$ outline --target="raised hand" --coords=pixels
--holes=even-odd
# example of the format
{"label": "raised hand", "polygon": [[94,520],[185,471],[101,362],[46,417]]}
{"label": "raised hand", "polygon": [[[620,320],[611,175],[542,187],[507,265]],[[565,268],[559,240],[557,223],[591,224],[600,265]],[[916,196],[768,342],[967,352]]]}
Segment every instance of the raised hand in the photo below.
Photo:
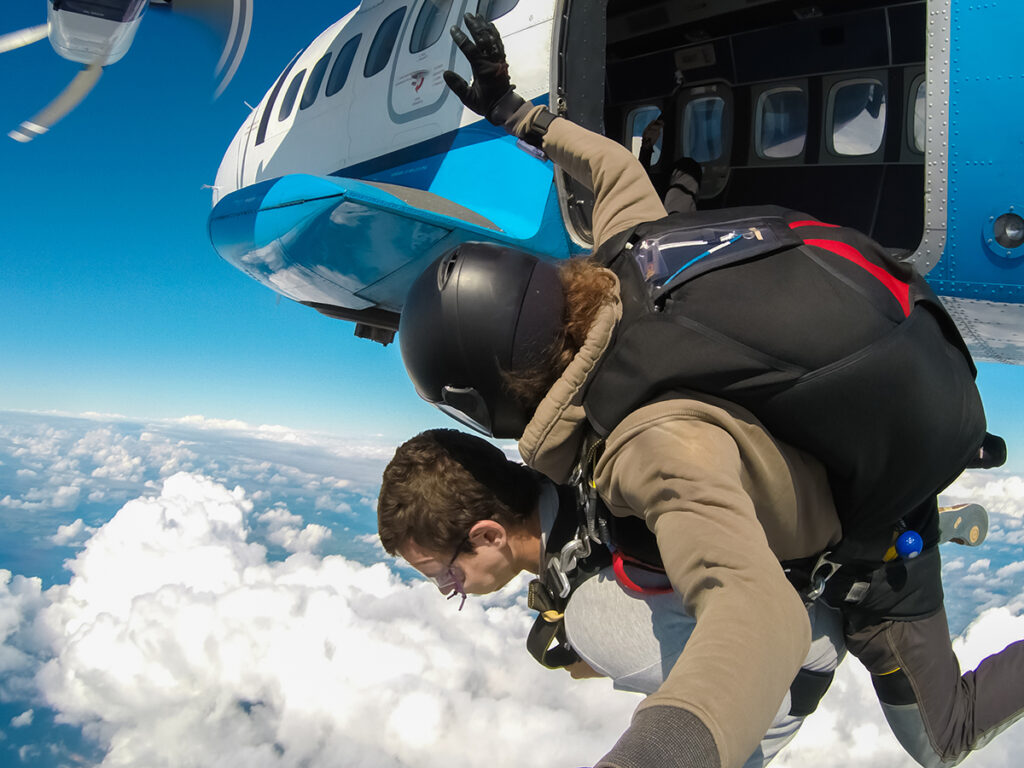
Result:
{"label": "raised hand", "polygon": [[457,26],[453,26],[450,31],[452,37],[471,65],[473,76],[473,84],[468,84],[461,76],[450,70],[444,72],[445,82],[465,106],[495,125],[502,125],[525,101],[513,91],[515,87],[511,82],[503,44],[499,34],[493,23],[486,21],[483,16],[466,13],[464,19],[472,40]]}

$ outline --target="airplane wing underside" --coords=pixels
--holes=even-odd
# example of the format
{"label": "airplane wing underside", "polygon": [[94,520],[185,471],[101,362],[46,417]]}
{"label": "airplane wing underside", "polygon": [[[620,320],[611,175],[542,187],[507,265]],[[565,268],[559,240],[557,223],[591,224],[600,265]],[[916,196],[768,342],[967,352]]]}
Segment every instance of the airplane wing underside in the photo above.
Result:
{"label": "airplane wing underside", "polygon": [[[433,259],[461,243],[472,240],[503,243],[532,250],[483,216],[431,192],[396,185],[350,179],[296,174],[261,182],[225,196],[212,211],[209,222],[210,237],[221,258],[282,295],[315,308],[325,314],[393,330],[410,283]],[[548,242],[547,258],[566,258],[569,254],[550,251]]]}

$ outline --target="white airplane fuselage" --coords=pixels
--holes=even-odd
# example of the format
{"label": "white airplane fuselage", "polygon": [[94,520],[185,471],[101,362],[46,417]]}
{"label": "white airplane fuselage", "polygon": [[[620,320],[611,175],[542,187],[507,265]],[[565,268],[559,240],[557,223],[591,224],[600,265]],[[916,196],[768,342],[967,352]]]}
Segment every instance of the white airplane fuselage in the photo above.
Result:
{"label": "white airplane fuselage", "polygon": [[407,286],[435,256],[466,239],[491,239],[558,260],[589,248],[589,193],[511,137],[467,110],[446,88],[440,74],[447,68],[471,77],[447,30],[468,11],[489,14],[502,34],[517,90],[525,97],[635,148],[645,124],[660,114],[666,125],[650,174],[658,187],[666,185],[672,161],[687,154],[703,164],[700,208],[776,203],[864,231],[915,264],[944,298],[978,358],[1014,362],[1024,359],[1024,219],[1020,218],[1022,165],[1014,119],[992,124],[991,107],[1017,104],[1023,85],[995,74],[1013,70],[1014,31],[1024,19],[1024,7],[1012,0],[996,0],[982,8],[962,0],[824,0],[811,9],[783,0],[722,0],[713,4],[671,1],[518,0],[378,0],[364,3],[322,33],[292,60],[234,136],[218,171],[209,231],[219,254],[248,274],[288,297],[357,324],[357,331],[385,341],[395,326]]}

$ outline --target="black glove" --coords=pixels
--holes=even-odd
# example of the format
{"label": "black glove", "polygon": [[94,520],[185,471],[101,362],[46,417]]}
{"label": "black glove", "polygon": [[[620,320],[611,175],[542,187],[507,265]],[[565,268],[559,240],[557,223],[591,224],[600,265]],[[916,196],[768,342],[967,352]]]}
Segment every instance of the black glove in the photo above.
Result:
{"label": "black glove", "polygon": [[483,16],[465,13],[465,23],[474,40],[472,41],[456,26],[451,27],[450,34],[471,65],[473,74],[472,86],[468,84],[461,76],[450,70],[444,72],[444,78],[447,85],[466,106],[495,125],[503,125],[525,102],[514,90],[515,86],[511,84],[503,44],[499,34],[493,23],[486,21]]}

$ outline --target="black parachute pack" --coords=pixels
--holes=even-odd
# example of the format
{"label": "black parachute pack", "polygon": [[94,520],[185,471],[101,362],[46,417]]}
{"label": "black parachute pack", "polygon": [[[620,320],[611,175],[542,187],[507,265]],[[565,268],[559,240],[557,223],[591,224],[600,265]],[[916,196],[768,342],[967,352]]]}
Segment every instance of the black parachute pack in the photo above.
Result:
{"label": "black parachute pack", "polygon": [[857,231],[819,222],[807,215],[776,207],[759,207],[677,214],[619,234],[600,247],[594,259],[614,271],[620,280],[623,315],[611,344],[590,379],[582,400],[589,422],[600,438],[608,435],[629,413],[644,405],[669,397],[711,395],[747,408],[774,437],[809,453],[825,464],[846,541],[871,544],[846,556],[851,562],[887,545],[894,526],[910,511],[927,502],[977,458],[988,435],[974,365],[955,324],[925,281],[910,265],[894,260],[881,246]]}

